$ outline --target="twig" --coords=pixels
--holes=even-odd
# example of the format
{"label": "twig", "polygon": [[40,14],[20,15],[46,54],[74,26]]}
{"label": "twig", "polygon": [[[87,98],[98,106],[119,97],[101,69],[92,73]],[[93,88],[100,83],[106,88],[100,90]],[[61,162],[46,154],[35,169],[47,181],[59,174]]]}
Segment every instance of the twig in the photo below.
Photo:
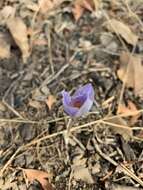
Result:
{"label": "twig", "polygon": [[68,68],[69,64],[65,64],[55,75],[50,78],[49,76],[43,81],[39,88],[40,88],[51,83],[51,82],[57,78]]}
{"label": "twig", "polygon": [[99,146],[98,145],[97,141],[93,138],[92,140],[94,147],[99,155],[104,158],[104,159],[108,161],[115,166],[118,166],[118,163],[116,162],[108,156],[102,152]]}
{"label": "twig", "polygon": [[[59,132],[54,133],[50,135],[47,135],[38,139],[34,140],[31,142],[18,148],[16,152],[13,155],[7,162],[1,170],[0,173],[1,176],[5,170],[11,163],[19,152],[28,148],[29,147],[38,143],[41,141],[49,139],[55,137],[59,135],[62,135],[67,132],[67,129],[66,129],[64,130],[63,130]],[[104,121],[106,122],[107,119],[111,119],[121,117],[121,116],[124,117],[133,115],[139,113],[143,112],[143,110],[139,110],[129,114],[121,114],[114,116],[106,118],[101,119],[94,121],[81,125],[77,127],[71,128],[70,131],[71,133],[80,129],[90,126],[98,126],[100,125],[95,125],[101,123]],[[122,126],[117,126],[117,125],[114,127],[124,127]],[[132,130],[135,128],[131,128]],[[112,123],[109,124],[112,125]],[[130,129],[130,127],[127,128]],[[126,125],[125,127],[127,127]]]}
{"label": "twig", "polygon": [[[48,54],[49,62],[51,67],[52,75],[56,74],[55,73],[53,63],[52,55],[51,42],[51,26],[47,27],[49,28],[45,27],[47,28],[47,34],[48,48]],[[49,25],[50,25],[50,24],[49,23]]]}
{"label": "twig", "polygon": [[71,133],[70,138],[71,136],[73,140],[78,144],[80,148],[84,151],[86,150],[85,146],[73,135]]}
{"label": "twig", "polygon": [[11,163],[14,159],[17,154],[23,149],[23,146],[22,146],[18,148],[15,152],[10,158],[1,170],[0,173],[0,175],[1,177],[3,173],[6,169]]}
{"label": "twig", "polygon": [[72,169],[70,174],[68,186],[68,190],[71,190],[71,184],[73,176],[73,169]]}
{"label": "twig", "polygon": [[125,125],[120,124],[122,125],[111,122],[109,122],[105,120],[106,121],[102,120],[101,123],[111,126],[119,128],[126,129],[132,131],[132,128],[129,127]]}
{"label": "twig", "polygon": [[10,110],[17,116],[21,119],[23,119],[25,118],[21,115],[11,106],[4,100],[2,100],[3,104]]}
{"label": "twig", "polygon": [[134,173],[121,163],[120,165],[122,170],[129,176],[137,182],[143,187],[143,181],[134,174]]}
{"label": "twig", "polygon": [[122,0],[122,1],[125,5],[126,6],[128,11],[129,11],[129,15],[130,14],[135,18],[136,18],[140,25],[141,25],[141,26],[143,30],[143,23],[141,19],[140,19],[138,15],[133,12],[130,7],[127,0]]}
{"label": "twig", "polygon": [[69,145],[70,131],[72,123],[72,119],[70,117],[69,120],[67,124],[67,128],[66,126],[67,130],[63,133],[63,135],[65,142],[66,149],[67,157],[67,162],[69,159]]}
{"label": "twig", "polygon": [[99,154],[100,156],[104,158],[104,159],[108,161],[112,164],[117,167],[118,166],[120,166],[122,171],[137,182],[143,187],[143,181],[139,178],[130,170],[124,165],[122,164],[123,163],[119,164],[108,156],[102,152],[99,146],[98,145],[97,141],[93,138],[92,141],[96,150]]}
{"label": "twig", "polygon": [[[29,120],[25,119],[18,119],[20,118],[16,119],[6,119],[0,118],[0,124],[1,122],[16,123],[22,123],[37,124],[44,124],[45,123],[46,124],[55,122],[60,121],[64,119],[65,119],[65,117],[59,117],[61,118],[58,118],[50,120],[36,121]],[[68,118],[70,117],[66,117],[67,118]]]}

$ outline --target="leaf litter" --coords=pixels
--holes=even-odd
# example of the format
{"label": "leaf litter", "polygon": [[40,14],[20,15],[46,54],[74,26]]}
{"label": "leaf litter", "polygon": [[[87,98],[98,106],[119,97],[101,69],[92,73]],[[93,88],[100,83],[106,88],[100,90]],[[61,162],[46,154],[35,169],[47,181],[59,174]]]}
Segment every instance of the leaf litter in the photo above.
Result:
{"label": "leaf litter", "polygon": [[39,7],[39,11],[43,14],[49,13],[47,12],[53,10],[53,9],[58,7],[59,5],[65,1],[66,0],[39,0],[38,3]]}
{"label": "leaf litter", "polygon": [[128,100],[127,105],[127,106],[124,104],[123,103],[118,106],[117,114],[126,114],[133,115],[131,116],[130,123],[132,125],[134,125],[138,120],[141,115],[141,113],[138,113],[134,115],[131,114],[133,114],[137,112],[138,110],[136,106],[132,101]]}
{"label": "leaf litter", "polygon": [[30,48],[28,40],[27,31],[27,27],[24,22],[20,17],[12,17],[14,18],[9,18],[7,21],[7,26],[11,33],[11,34],[13,37],[15,41],[15,42],[20,49],[22,54],[23,62],[26,63],[27,61],[28,56],[29,58],[30,52]]}
{"label": "leaf litter", "polygon": [[48,182],[48,179],[52,177],[52,174],[50,174],[46,172],[40,170],[30,169],[22,169],[26,176],[29,182],[33,182],[34,180],[38,180],[42,186],[43,188],[43,190],[53,190],[53,189],[52,185]]}
{"label": "leaf litter", "polygon": [[75,0],[73,4],[72,12],[75,19],[77,21],[81,18],[84,13],[85,9],[86,10],[92,13],[95,11],[97,12],[99,9],[101,4],[101,0]]}
{"label": "leaf litter", "polygon": [[0,35],[0,59],[6,58],[10,58],[10,53],[11,55],[10,48],[10,44],[7,42],[6,35],[3,35],[5,34],[1,32]]}
{"label": "leaf litter", "polygon": [[73,6],[72,10],[75,20],[78,21],[83,14],[84,12],[84,10],[89,10],[87,11],[93,12],[94,8],[94,4],[93,0],[75,0],[73,4]]}
{"label": "leaf litter", "polygon": [[119,35],[128,43],[134,45],[136,45],[138,40],[138,36],[131,31],[130,27],[126,24],[122,22],[115,19],[109,19],[111,20],[107,21],[105,25],[109,31],[113,32]]}
{"label": "leaf litter", "polygon": [[92,179],[91,173],[90,173],[88,168],[86,168],[83,166],[75,166],[77,167],[73,169],[73,177],[78,180],[81,180],[89,184],[93,184],[94,182],[93,177]]}
{"label": "leaf litter", "polygon": [[[115,184],[122,184],[121,188],[136,187],[143,184],[138,180],[142,175],[142,167],[140,161],[142,158],[142,143],[133,138],[134,127],[138,128],[142,131],[142,119],[140,114],[132,115],[142,109],[141,82],[136,76],[138,72],[141,72],[141,63],[138,70],[134,66],[139,64],[131,57],[141,57],[141,52],[137,55],[129,53],[129,59],[125,59],[125,64],[120,60],[120,65],[113,64],[114,60],[117,62],[122,55],[121,50],[123,50],[122,44],[119,45],[116,35],[121,37],[125,42],[125,44],[133,46],[137,43],[142,41],[142,33],[138,39],[136,27],[140,29],[139,24],[131,20],[125,8],[120,2],[100,0],[88,1],[81,1],[74,13],[73,10],[79,1],[70,1],[44,0],[35,1],[29,0],[22,2],[14,0],[10,3],[11,7],[4,7],[9,4],[7,0],[2,10],[3,15],[2,24],[11,19],[19,18],[23,24],[20,25],[22,29],[16,28],[20,31],[14,31],[14,23],[11,30],[7,23],[7,27],[2,25],[1,28],[8,29],[17,46],[7,42],[5,38],[2,39],[9,47],[10,59],[2,53],[3,58],[0,61],[0,94],[2,98],[6,95],[9,106],[4,109],[1,105],[0,114],[1,125],[0,132],[0,144],[2,161],[0,164],[0,169],[7,168],[2,177],[7,184],[8,173],[12,178],[12,184],[15,189],[26,189],[23,177],[19,175],[16,170],[19,166],[27,168],[35,168],[35,170],[31,169],[25,169],[25,173],[30,184],[38,180],[45,190],[53,189],[52,184],[59,190],[67,189],[98,189],[102,186],[103,189],[113,189],[113,179]],[[94,105],[91,113],[85,117],[75,121],[71,127],[71,135],[69,151],[63,142],[63,134],[66,130],[67,118],[63,112],[60,97],[55,102],[55,97],[64,89],[72,91],[78,87],[89,82],[93,84],[95,92],[95,99],[100,108]],[[116,170],[110,172],[112,164],[112,160],[124,165],[128,164],[130,170],[137,178],[133,181],[131,175],[127,176]],[[103,17],[105,11],[117,21],[115,23],[112,18],[114,29],[108,28],[108,31],[103,28],[105,21]],[[120,93],[121,83],[118,78],[125,83],[127,88],[132,88],[136,97],[133,94],[132,90],[125,89],[122,103],[117,111],[118,95]],[[55,74],[51,72],[48,56],[49,53],[47,31],[50,32],[51,47],[50,52]],[[105,154],[100,156],[91,142],[91,138],[98,140],[100,150]],[[44,178],[50,178],[47,172],[40,173],[44,171],[48,171],[49,167],[54,171],[54,177],[51,181]],[[19,47],[24,61],[29,63],[26,65],[22,65],[17,53]],[[130,156],[131,149],[134,152],[136,160],[130,163],[126,157]],[[133,68],[128,70],[134,75],[125,74],[127,68],[131,62],[130,57],[133,62]],[[1,90],[6,82],[6,77],[9,77],[10,83],[3,92]],[[8,69],[10,65],[16,64],[21,65],[21,69],[17,65],[14,70]],[[32,47],[29,44],[29,38],[34,35]],[[123,138],[122,146],[117,138],[118,134]],[[15,113],[21,114],[23,119],[15,118]],[[96,14],[102,4],[100,18]],[[15,151],[21,147],[25,147],[15,155]],[[49,81],[44,85],[45,89],[40,88],[44,81]],[[117,26],[113,23],[119,24],[119,31],[116,31]],[[69,161],[65,158],[69,152]],[[62,70],[65,64],[69,66]],[[3,189],[9,187],[4,184]],[[130,117],[124,117],[127,113]],[[20,136],[20,128],[23,134]],[[0,178],[0,184],[4,183]],[[21,45],[27,44],[26,48]],[[109,67],[108,71],[103,68]],[[42,167],[43,171],[37,169]],[[115,19],[120,17],[120,21]],[[24,77],[19,79],[19,75]],[[106,160],[106,156],[111,159]],[[127,78],[128,83],[123,77]],[[122,72],[124,76],[119,75]],[[113,3],[115,6],[112,10]],[[100,102],[104,103],[103,107]],[[32,48],[32,52],[28,51]],[[32,134],[32,138],[28,136]],[[79,153],[76,149],[80,149]],[[78,157],[80,151],[80,159]],[[135,161],[137,163],[134,168]],[[141,74],[139,76],[141,80]]]}
{"label": "leaf litter", "polygon": [[119,79],[125,83],[126,87],[131,88],[135,89],[134,90],[135,95],[141,97],[139,98],[143,98],[143,69],[142,60],[141,56],[137,55],[133,55],[130,53],[126,52],[122,52],[120,56],[120,67],[117,72]]}
{"label": "leaf litter", "polygon": [[[107,123],[110,127],[112,130],[114,134],[118,134],[122,136],[123,137],[125,141],[129,141],[133,135],[132,129],[131,131],[129,124],[128,123],[124,118],[118,117],[119,118],[114,118],[105,120],[105,124],[107,120]],[[116,126],[117,124],[117,128]]]}
{"label": "leaf litter", "polygon": [[45,100],[47,107],[48,105],[49,110],[51,110],[53,105],[56,101],[56,99],[53,95],[49,95],[47,99]]}

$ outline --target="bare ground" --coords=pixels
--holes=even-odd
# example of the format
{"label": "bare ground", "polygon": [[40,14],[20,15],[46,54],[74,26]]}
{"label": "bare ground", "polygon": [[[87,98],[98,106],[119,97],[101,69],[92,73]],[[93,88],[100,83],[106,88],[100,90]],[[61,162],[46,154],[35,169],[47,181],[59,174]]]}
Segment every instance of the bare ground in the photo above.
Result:
{"label": "bare ground", "polygon": [[[22,60],[20,49],[15,43],[7,27],[2,23],[0,27],[0,31],[5,34],[11,49],[11,54],[10,58],[0,60],[0,165],[0,189],[5,190],[39,190],[43,188],[37,180],[28,183],[24,174],[23,168],[41,170],[53,175],[49,180],[55,189],[62,190],[104,190],[117,190],[124,189],[135,190],[143,188],[143,148],[142,117],[143,101],[141,97],[135,95],[132,88],[124,88],[124,84],[119,78],[117,74],[120,62],[120,55],[123,50],[129,52],[136,53],[141,56],[143,51],[142,2],[138,1],[128,4],[131,10],[133,10],[137,17],[130,15],[127,4],[121,1],[102,1],[102,7],[98,12],[92,13],[86,10],[80,19],[76,22],[71,11],[72,6],[71,2],[66,1],[46,15],[38,14],[34,17],[34,13],[29,10],[24,2],[7,0],[0,4],[1,10],[7,5],[15,7],[16,11],[16,15],[23,19],[27,26],[32,27],[37,34],[33,40],[32,51],[25,65]],[[69,118],[64,112],[63,109],[60,92],[64,89],[68,90],[72,92],[81,85],[89,82],[94,86],[96,103],[89,114],[85,117],[73,121],[69,141],[68,148],[65,143],[65,136],[66,128]],[[139,38],[137,45],[130,45],[113,32],[108,31],[105,26],[108,17],[117,19],[129,24]],[[137,112],[141,114],[132,125],[131,120],[135,114],[132,112],[127,116],[125,111],[122,115],[117,113],[118,107],[122,101],[126,106],[130,100],[137,107]],[[54,100],[49,100],[49,96],[57,100],[53,103],[50,103]],[[35,20],[33,25],[33,16]]]}

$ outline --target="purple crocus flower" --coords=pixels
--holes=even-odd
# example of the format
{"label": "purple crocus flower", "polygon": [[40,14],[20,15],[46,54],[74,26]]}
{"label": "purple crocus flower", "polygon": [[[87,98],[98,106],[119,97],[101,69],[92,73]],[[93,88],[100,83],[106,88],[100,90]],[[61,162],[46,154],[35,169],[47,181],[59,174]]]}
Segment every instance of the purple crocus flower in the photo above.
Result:
{"label": "purple crocus flower", "polygon": [[91,84],[89,83],[85,85],[76,90],[74,94],[71,97],[68,91],[67,93],[65,90],[62,92],[63,100],[62,99],[63,103],[64,111],[72,117],[79,117],[88,113],[91,108],[93,104],[94,98],[94,90]]}

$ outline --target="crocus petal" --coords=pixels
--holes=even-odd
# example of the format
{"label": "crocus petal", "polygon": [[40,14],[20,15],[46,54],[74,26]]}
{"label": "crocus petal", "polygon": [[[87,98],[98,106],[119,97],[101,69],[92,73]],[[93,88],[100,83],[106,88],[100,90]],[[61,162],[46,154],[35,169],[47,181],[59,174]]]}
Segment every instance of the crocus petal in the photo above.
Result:
{"label": "crocus petal", "polygon": [[[81,107],[87,98],[88,97],[84,94],[85,95],[75,96],[77,97],[72,96],[71,99],[71,104],[75,107],[76,107],[76,103],[79,103],[80,104],[79,109]],[[78,107],[78,106],[77,105],[77,107]]]}
{"label": "crocus petal", "polygon": [[88,94],[91,99],[94,99],[94,91],[92,85],[89,83],[87,84],[82,87],[81,87],[77,90],[76,91],[73,95],[74,96],[78,96],[82,94]]}
{"label": "crocus petal", "polygon": [[74,117],[76,114],[78,110],[79,109],[72,106],[71,105],[71,98],[68,92],[64,91],[62,92],[63,100],[64,111],[72,117]]}
{"label": "crocus petal", "polygon": [[90,83],[85,85],[84,86],[79,88],[73,95],[74,96],[70,96],[70,94],[68,92],[64,91],[62,93],[63,99],[63,103],[64,111],[72,117],[79,117],[88,113],[93,104],[94,98],[94,91],[92,86]]}
{"label": "crocus petal", "polygon": [[93,105],[93,101],[88,97],[87,98],[83,105],[81,106],[76,114],[76,117],[79,117],[88,113],[92,106]]}
{"label": "crocus petal", "polygon": [[69,106],[65,104],[64,105],[64,110],[69,116],[74,117],[75,117],[79,109],[71,106]]}
{"label": "crocus petal", "polygon": [[69,93],[64,90],[64,91],[61,92],[61,93],[63,97],[63,103],[70,105],[71,101],[71,97]]}

